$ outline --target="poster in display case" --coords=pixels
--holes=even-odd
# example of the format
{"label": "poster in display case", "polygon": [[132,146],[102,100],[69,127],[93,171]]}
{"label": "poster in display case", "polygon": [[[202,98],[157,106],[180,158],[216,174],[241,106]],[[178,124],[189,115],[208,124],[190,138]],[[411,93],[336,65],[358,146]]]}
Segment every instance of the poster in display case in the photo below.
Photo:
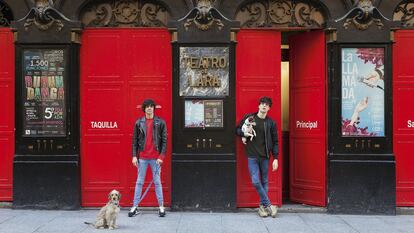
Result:
{"label": "poster in display case", "polygon": [[23,101],[23,136],[28,137],[37,137],[66,136],[66,122],[65,91],[66,64],[65,60],[66,52],[64,49],[25,49],[23,52],[23,82],[24,82],[22,95]]}
{"label": "poster in display case", "polygon": [[223,100],[185,100],[185,128],[223,128]]}
{"label": "poster in display case", "polygon": [[341,129],[342,137],[385,137],[385,116],[384,112],[385,106],[384,101],[385,81],[386,77],[384,71],[384,48],[342,48],[341,55],[342,70],[341,75],[342,86],[341,91],[341,107],[342,125]]}

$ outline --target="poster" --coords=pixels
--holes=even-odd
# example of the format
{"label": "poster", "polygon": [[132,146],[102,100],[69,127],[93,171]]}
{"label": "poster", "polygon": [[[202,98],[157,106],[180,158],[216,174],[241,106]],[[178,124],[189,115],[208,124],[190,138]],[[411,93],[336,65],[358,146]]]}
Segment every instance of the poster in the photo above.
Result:
{"label": "poster", "polygon": [[223,100],[185,100],[185,128],[204,128],[213,127],[217,128],[219,127],[223,127]]}
{"label": "poster", "polygon": [[342,120],[342,137],[381,137],[385,136],[384,111],[384,97],[385,83],[384,81],[386,77],[384,71],[384,48],[343,48],[341,52],[342,70],[341,106]]}
{"label": "poster", "polygon": [[28,49],[23,52],[23,83],[23,136],[66,136],[66,120],[65,97],[65,51],[62,49]]}

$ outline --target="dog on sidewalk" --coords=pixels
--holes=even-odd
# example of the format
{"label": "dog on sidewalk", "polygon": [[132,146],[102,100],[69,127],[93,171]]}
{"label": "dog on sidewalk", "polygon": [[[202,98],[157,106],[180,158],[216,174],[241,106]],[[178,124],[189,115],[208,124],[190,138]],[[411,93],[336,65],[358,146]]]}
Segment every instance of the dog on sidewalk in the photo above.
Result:
{"label": "dog on sidewalk", "polygon": [[118,215],[120,211],[119,200],[120,202],[121,194],[116,190],[112,190],[109,194],[108,196],[109,200],[106,205],[101,208],[97,216],[97,218],[94,224],[93,223],[85,222],[85,224],[92,225],[96,228],[99,229],[106,228],[113,229],[117,228],[116,221]]}

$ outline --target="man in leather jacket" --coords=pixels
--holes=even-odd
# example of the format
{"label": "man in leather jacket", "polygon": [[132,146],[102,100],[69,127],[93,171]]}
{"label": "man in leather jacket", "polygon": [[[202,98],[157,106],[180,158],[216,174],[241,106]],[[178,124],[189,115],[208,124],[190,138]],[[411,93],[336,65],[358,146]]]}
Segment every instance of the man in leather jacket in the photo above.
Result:
{"label": "man in leather jacket", "polygon": [[141,200],[141,195],[143,184],[145,180],[146,172],[148,165],[151,167],[154,181],[156,195],[159,206],[159,217],[165,217],[165,210],[163,204],[163,194],[160,176],[161,170],[161,165],[165,157],[167,141],[167,132],[166,125],[164,120],[154,115],[155,103],[152,99],[145,99],[142,106],[145,116],[138,119],[135,124],[132,145],[132,164],[138,168],[138,175],[136,183],[133,205],[128,214],[129,218],[135,216],[139,213],[138,209],[138,205]]}
{"label": "man in leather jacket", "polygon": [[[273,216],[271,217],[276,217],[277,211],[277,206],[272,205],[268,197],[268,170],[270,154],[273,154],[272,171],[276,171],[278,167],[278,143],[277,128],[276,124],[267,114],[272,104],[271,98],[267,97],[262,97],[259,101],[258,112],[254,113],[248,114],[241,120],[236,130],[236,134],[243,138],[245,137],[249,139],[243,139],[242,141],[245,145],[245,149],[248,160],[248,166],[252,182],[256,189],[260,198],[260,202],[258,214],[262,217]],[[248,117],[250,120],[254,130],[256,132],[256,136],[252,137],[250,133],[243,132],[243,125]]]}

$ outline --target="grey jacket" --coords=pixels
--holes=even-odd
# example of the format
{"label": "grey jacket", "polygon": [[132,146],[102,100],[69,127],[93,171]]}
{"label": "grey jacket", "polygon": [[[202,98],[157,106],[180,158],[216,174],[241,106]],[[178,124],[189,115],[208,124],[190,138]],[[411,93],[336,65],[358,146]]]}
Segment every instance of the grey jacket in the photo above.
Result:
{"label": "grey jacket", "polygon": [[[166,124],[164,120],[154,115],[153,134],[153,144],[155,145],[156,149],[160,154],[161,156],[165,156],[167,143],[167,133]],[[146,127],[145,116],[138,119],[135,124],[134,129],[132,144],[132,156],[139,158],[139,153],[144,150],[145,146],[146,136]]]}

